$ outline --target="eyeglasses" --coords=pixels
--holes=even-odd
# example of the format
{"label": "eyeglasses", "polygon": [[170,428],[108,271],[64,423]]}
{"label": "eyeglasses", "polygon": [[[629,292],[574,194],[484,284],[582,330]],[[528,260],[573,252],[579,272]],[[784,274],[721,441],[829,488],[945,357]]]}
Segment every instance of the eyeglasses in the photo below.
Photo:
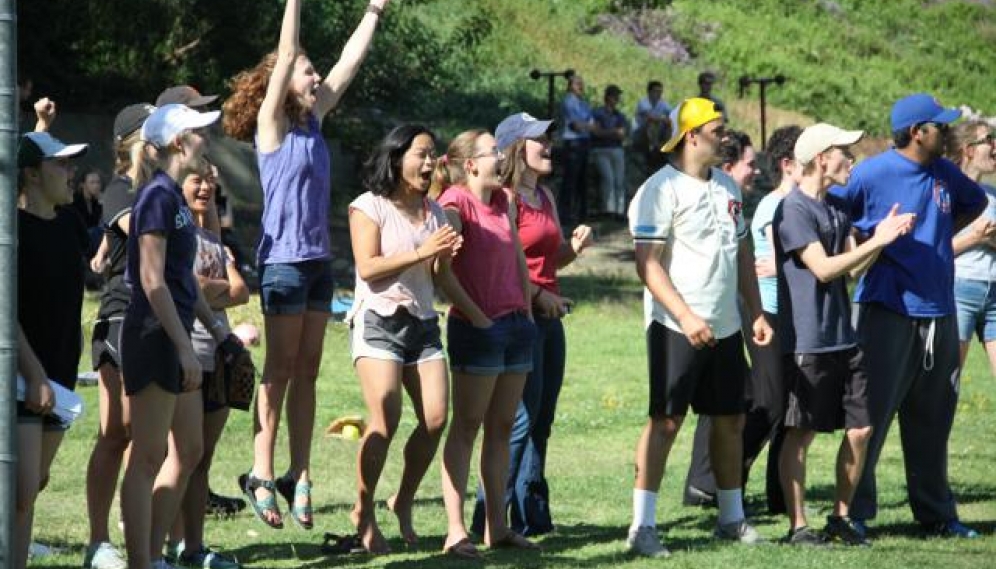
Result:
{"label": "eyeglasses", "polygon": [[949,124],[945,123],[931,122],[926,122],[921,124],[921,128],[925,127],[929,125],[934,127],[937,130],[942,133],[947,133],[950,127]]}
{"label": "eyeglasses", "polygon": [[494,157],[498,160],[504,160],[506,157],[506,155],[496,147],[490,150],[475,154],[471,156],[471,158]]}
{"label": "eyeglasses", "polygon": [[970,146],[975,146],[985,144],[993,145],[996,144],[996,134],[990,133],[981,138],[967,143]]}

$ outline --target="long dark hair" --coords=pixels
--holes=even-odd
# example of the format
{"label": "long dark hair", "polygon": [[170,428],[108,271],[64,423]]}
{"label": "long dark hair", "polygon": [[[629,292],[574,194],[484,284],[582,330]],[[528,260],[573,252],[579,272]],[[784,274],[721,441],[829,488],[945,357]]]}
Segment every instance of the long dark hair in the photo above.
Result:
{"label": "long dark hair", "polygon": [[434,133],[425,126],[418,124],[404,124],[394,128],[383,138],[365,162],[363,168],[363,187],[374,194],[386,197],[390,195],[398,188],[402,178],[401,172],[403,156],[411,147],[416,137],[423,134],[430,136],[435,144],[437,139]]}

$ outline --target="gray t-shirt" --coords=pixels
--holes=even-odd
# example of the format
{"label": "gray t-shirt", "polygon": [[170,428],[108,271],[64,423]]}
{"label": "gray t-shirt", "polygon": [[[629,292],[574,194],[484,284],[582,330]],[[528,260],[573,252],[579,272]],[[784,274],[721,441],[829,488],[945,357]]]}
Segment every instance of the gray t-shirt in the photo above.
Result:
{"label": "gray t-shirt", "polygon": [[[955,278],[993,282],[996,281],[996,250],[987,245],[977,245],[966,250],[955,258]],[[987,206],[982,216],[992,220],[996,221],[996,188],[985,184],[980,184],[986,194]],[[965,234],[975,230],[970,226],[962,230],[959,235]]]}
{"label": "gray t-shirt", "polygon": [[[227,257],[224,247],[217,236],[198,226],[196,235],[197,239],[197,251],[194,267],[194,275],[215,279],[227,279],[227,273],[226,269]],[[212,372],[215,368],[215,357],[216,343],[210,333],[199,320],[195,320],[194,327],[191,334],[192,345],[204,372]],[[221,320],[227,324],[228,320],[224,310],[214,311],[215,318]]]}
{"label": "gray t-shirt", "polygon": [[827,195],[823,201],[815,200],[796,187],[784,199],[776,211],[773,223],[773,233],[778,275],[779,334],[782,352],[788,354],[830,352],[856,346],[856,337],[850,322],[850,304],[844,275],[828,283],[821,283],[801,260],[800,253],[809,244],[819,241],[828,257],[843,253],[852,224],[845,203],[832,195]]}

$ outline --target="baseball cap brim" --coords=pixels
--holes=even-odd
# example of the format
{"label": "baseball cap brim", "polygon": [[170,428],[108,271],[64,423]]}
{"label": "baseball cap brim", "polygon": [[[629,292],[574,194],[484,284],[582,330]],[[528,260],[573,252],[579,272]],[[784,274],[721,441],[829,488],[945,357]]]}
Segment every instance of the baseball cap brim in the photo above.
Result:
{"label": "baseball cap brim", "polygon": [[935,122],[943,124],[949,124],[959,119],[962,114],[959,109],[947,108],[939,114],[932,118],[930,122]]}
{"label": "baseball cap brim", "polygon": [[[713,101],[702,101],[692,98],[681,103],[672,110],[669,116],[673,130],[672,135],[661,148],[661,152],[667,153],[673,151],[674,149],[688,132],[714,120],[723,120],[723,115]],[[696,115],[690,117],[686,116],[684,121],[681,121],[681,111],[690,101],[697,102],[704,102],[709,104],[708,110],[704,110],[700,108],[696,111],[695,106],[689,111]]]}
{"label": "baseball cap brim", "polygon": [[80,156],[86,153],[88,149],[88,144],[84,143],[67,145],[61,150],[46,158],[50,159],[53,158],[72,158]]}

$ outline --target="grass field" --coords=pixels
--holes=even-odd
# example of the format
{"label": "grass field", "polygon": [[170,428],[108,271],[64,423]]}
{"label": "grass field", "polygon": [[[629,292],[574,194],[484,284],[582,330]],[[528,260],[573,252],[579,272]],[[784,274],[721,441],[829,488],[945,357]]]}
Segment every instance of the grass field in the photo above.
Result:
{"label": "grass field", "polygon": [[[613,274],[595,270],[583,259],[563,278],[564,289],[579,305],[566,321],[569,356],[567,374],[550,451],[548,471],[557,532],[540,540],[543,552],[487,551],[484,563],[462,563],[440,555],[445,524],[437,459],[421,489],[414,519],[422,541],[410,550],[404,547],[391,514],[382,507],[378,516],[395,554],[384,556],[324,556],[318,551],[323,531],[350,532],[347,514],[354,496],[356,443],[322,436],[324,426],[337,416],[364,412],[358,384],[349,362],[345,325],[330,322],[319,388],[319,407],[314,450],[316,529],[309,533],[290,525],[282,531],[270,530],[247,513],[225,520],[208,520],[206,541],[214,547],[230,553],[251,568],[376,567],[661,567],[778,567],[991,567],[996,556],[996,482],[991,474],[996,466],[996,386],[979,348],[973,348],[963,379],[961,398],[950,450],[950,476],[963,519],[985,535],[974,541],[926,540],[919,538],[907,504],[899,442],[893,431],[878,469],[882,511],[875,525],[873,549],[799,550],[772,544],[755,547],[716,544],[710,537],[715,512],[680,506],[680,494],[690,452],[692,423],[679,437],[665,482],[658,516],[674,557],[664,562],[633,558],[625,553],[623,540],[630,520],[634,446],[646,414],[645,356],[639,286],[627,264]],[[82,387],[81,392],[90,409],[70,432],[56,461],[49,489],[40,497],[36,517],[36,540],[61,548],[64,553],[35,562],[34,567],[79,568],[88,533],[84,494],[84,473],[96,429],[96,388]],[[235,495],[235,475],[246,470],[251,462],[251,431],[249,414],[233,411],[211,475],[214,490]],[[812,446],[809,481],[813,523],[823,519],[832,497],[832,463],[839,439],[825,435]],[[384,499],[395,489],[400,473],[400,444],[395,443],[378,492]],[[784,519],[763,515],[754,518],[761,532],[770,540],[781,538],[786,529]],[[763,476],[758,469],[747,495],[749,505],[760,512],[763,507]],[[234,311],[233,321],[260,321],[255,297],[250,305]],[[626,255],[622,249],[594,251],[590,259]],[[405,437],[414,424],[414,415],[406,412],[399,435]],[[278,446],[277,471],[286,467],[286,444]],[[91,320],[97,304],[92,298],[87,301],[85,319]],[[121,532],[114,529],[113,541],[122,544]]]}

